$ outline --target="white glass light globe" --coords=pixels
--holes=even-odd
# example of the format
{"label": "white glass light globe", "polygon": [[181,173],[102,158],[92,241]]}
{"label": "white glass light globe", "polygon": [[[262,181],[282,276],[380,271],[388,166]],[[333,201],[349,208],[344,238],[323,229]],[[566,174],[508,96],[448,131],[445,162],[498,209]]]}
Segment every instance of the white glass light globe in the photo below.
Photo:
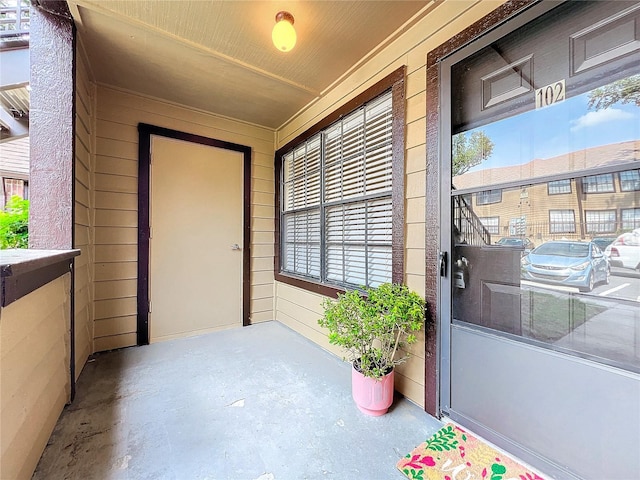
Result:
{"label": "white glass light globe", "polygon": [[284,52],[288,52],[295,46],[297,38],[295,29],[291,23],[285,19],[278,21],[274,27],[272,33],[272,39],[275,47]]}

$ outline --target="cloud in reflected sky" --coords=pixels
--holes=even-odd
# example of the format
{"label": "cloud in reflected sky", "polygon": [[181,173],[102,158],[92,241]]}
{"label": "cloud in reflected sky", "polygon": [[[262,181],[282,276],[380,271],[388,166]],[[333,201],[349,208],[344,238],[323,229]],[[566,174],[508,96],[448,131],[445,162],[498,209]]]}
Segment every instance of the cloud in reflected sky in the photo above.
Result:
{"label": "cloud in reflected sky", "polygon": [[629,112],[614,108],[610,108],[597,111],[591,111],[579,117],[578,119],[571,121],[571,126],[570,128],[571,132],[576,132],[582,129],[598,126],[606,123],[618,121],[626,121],[634,119],[634,115]]}
{"label": "cloud in reflected sky", "polygon": [[588,103],[589,91],[580,95],[568,98],[563,102],[539,109],[532,109],[469,130],[468,134],[481,129],[494,143],[493,153],[488,159],[470,169],[470,172],[526,163],[537,158],[542,159],[599,146],[640,139],[640,106],[630,103],[625,104],[619,103],[599,111],[589,110]]}

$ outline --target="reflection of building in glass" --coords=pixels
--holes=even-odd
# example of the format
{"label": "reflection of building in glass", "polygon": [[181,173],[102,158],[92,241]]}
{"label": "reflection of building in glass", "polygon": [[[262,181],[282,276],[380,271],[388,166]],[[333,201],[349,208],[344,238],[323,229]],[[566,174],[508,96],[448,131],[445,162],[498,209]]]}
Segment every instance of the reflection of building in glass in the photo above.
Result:
{"label": "reflection of building in glass", "polygon": [[30,21],[30,0],[11,0],[9,1],[0,1],[0,64],[3,68],[0,77],[0,210],[14,195],[25,200],[29,197],[28,187],[29,183],[29,123],[30,101],[30,60],[29,43]]}
{"label": "reflection of building in glass", "polygon": [[[464,197],[468,207],[491,235],[491,243],[508,236],[527,236],[537,244],[550,239],[588,239],[602,235],[614,235],[640,227],[640,170],[637,165],[640,158],[640,141],[630,141],[587,149],[547,159],[536,159],[524,164],[469,172],[452,179],[456,188]],[[506,188],[494,188],[502,184]]]}
{"label": "reflection of building in glass", "polygon": [[14,196],[24,199],[29,198],[28,193],[29,167],[29,136],[0,143],[0,157],[2,160],[0,167],[0,186],[1,190],[0,209]]}

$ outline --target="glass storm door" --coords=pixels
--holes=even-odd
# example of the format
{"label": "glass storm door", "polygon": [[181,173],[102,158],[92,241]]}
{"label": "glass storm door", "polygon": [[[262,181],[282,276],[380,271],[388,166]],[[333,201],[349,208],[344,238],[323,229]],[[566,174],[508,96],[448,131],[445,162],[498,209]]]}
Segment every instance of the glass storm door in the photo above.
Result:
{"label": "glass storm door", "polygon": [[442,250],[450,252],[451,269],[441,283],[441,411],[557,478],[630,479],[640,475],[640,188],[640,2],[589,2],[539,4],[446,59],[441,65],[442,154],[442,189]]}

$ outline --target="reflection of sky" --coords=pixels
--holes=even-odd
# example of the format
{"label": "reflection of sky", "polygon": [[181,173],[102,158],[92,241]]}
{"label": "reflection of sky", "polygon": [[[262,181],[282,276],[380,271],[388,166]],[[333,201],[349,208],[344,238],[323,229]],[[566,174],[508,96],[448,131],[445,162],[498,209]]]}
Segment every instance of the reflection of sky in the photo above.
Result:
{"label": "reflection of sky", "polygon": [[633,104],[617,104],[597,112],[588,108],[588,92],[548,107],[534,110],[477,128],[485,132],[494,144],[493,154],[486,161],[470,170],[474,171],[526,163],[537,158],[549,158],[574,151],[597,146],[640,139],[640,107]]}

